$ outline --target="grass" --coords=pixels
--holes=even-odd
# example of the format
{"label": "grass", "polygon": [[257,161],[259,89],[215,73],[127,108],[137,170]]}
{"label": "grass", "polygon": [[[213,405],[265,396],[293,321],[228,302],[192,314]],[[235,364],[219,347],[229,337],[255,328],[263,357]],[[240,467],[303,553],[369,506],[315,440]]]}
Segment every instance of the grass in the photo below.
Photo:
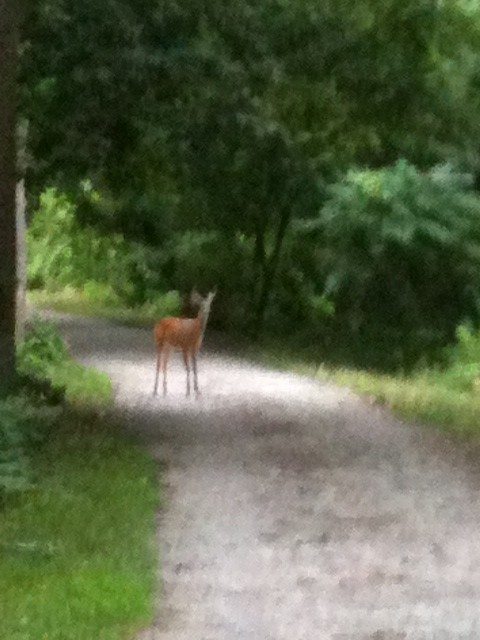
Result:
{"label": "grass", "polygon": [[56,386],[65,388],[65,399],[71,406],[82,408],[88,399],[87,403],[90,408],[102,408],[109,405],[113,396],[113,391],[111,383],[108,376],[93,369],[84,367],[73,360],[61,364],[55,368],[52,374],[52,383]]}
{"label": "grass", "polygon": [[134,631],[151,619],[155,561],[154,544],[154,516],[157,500],[152,462],[133,445],[117,435],[114,428],[99,419],[86,419],[72,414],[63,416],[63,423],[34,462],[38,483],[35,490],[14,498],[0,515],[0,637],[10,640],[114,640],[129,638]]}
{"label": "grass", "polygon": [[328,381],[349,388],[362,395],[372,399],[379,404],[388,407],[394,414],[403,419],[443,428],[451,434],[465,438],[478,436],[480,432],[480,397],[478,384],[458,384],[449,371],[426,369],[408,375],[399,373],[395,375],[336,366],[316,362],[306,351],[297,351],[289,345],[283,345],[273,341],[266,341],[259,347],[246,349],[246,354],[253,359],[267,365]]}
{"label": "grass", "polygon": [[113,419],[102,417],[111,402],[112,388],[107,376],[67,360],[53,369],[52,379],[65,387],[68,404],[58,411],[41,444],[37,443],[28,453],[34,484],[25,491],[7,493],[0,502],[0,638],[7,640],[126,640],[152,619],[156,568],[155,515],[159,500],[154,462],[132,442],[120,433]]}
{"label": "grass", "polygon": [[394,414],[408,421],[415,421],[443,428],[454,435],[465,437],[479,436],[480,431],[480,398],[477,390],[463,390],[454,388],[449,385],[447,376],[429,370],[408,376],[390,376],[368,372],[340,369],[331,371],[324,369],[319,375],[375,399],[378,403],[388,406]]}

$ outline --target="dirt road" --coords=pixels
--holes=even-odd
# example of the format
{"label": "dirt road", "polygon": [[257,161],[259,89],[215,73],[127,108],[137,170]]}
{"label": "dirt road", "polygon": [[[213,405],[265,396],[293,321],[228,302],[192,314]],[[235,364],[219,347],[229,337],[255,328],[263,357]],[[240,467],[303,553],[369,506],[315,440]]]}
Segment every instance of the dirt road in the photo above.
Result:
{"label": "dirt road", "polygon": [[155,458],[167,464],[166,479],[168,504],[159,521],[159,552],[163,566],[163,580],[159,591],[157,624],[140,635],[141,640],[480,640],[480,528],[478,452],[460,450],[432,430],[404,425],[379,408],[372,407],[344,389],[265,369],[206,349],[200,363],[201,400],[186,399],[183,367],[178,357],[172,363],[168,398],[152,398],[154,359],[150,331],[115,326],[102,321],[63,318],[60,324],[78,358],[109,373],[116,384],[118,407]]}

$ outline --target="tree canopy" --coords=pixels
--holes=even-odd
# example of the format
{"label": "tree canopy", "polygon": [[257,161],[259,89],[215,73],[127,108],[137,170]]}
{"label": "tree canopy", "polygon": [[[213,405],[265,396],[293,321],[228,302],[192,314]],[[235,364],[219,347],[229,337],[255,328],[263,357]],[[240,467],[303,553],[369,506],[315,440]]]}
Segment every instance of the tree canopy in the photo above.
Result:
{"label": "tree canopy", "polygon": [[[340,182],[348,171],[381,171],[401,158],[423,171],[446,162],[475,178],[479,173],[479,14],[474,4],[459,0],[357,0],[269,0],[259,3],[248,0],[194,0],[186,5],[175,0],[118,0],[75,2],[71,0],[42,0],[32,6],[25,22],[22,56],[24,88],[22,108],[30,123],[30,194],[38,194],[49,184],[73,193],[78,220],[163,250],[163,273],[173,286],[189,271],[180,247],[190,238],[205,238],[206,264],[197,277],[207,286],[213,285],[215,255],[225,255],[227,273],[224,295],[233,301],[238,290],[245,291],[242,306],[253,327],[261,327],[271,305],[280,304],[282,283],[302,281],[311,295],[323,295],[325,280],[332,277],[328,261],[318,270],[319,239],[304,238],[303,252],[299,256],[292,225],[296,220],[328,220],[331,213],[331,184]],[[342,230],[363,216],[353,200],[351,213],[334,220]],[[243,255],[241,278],[228,262],[228,255]],[[345,246],[339,241],[330,247],[342,264]],[[430,215],[425,207],[415,205],[413,216]],[[352,196],[355,188],[346,177],[345,188]],[[414,185],[422,192],[427,185],[419,179]]]}

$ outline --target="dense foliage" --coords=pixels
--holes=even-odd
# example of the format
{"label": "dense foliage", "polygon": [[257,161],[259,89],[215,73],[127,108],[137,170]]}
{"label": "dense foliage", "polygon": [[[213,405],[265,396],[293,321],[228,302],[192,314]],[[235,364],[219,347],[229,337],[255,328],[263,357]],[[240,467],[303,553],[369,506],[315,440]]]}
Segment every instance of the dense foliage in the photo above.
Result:
{"label": "dense foliage", "polygon": [[[318,345],[345,344],[345,357],[362,340],[377,347],[369,363],[407,364],[426,351],[432,352],[452,338],[457,323],[465,319],[477,323],[477,195],[456,176],[468,172],[476,183],[480,165],[478,108],[480,97],[478,78],[480,19],[472,2],[426,0],[292,1],[196,0],[186,5],[173,0],[114,0],[78,3],[69,0],[44,0],[32,6],[25,20],[23,58],[23,110],[30,123],[30,201],[38,211],[32,224],[30,279],[32,286],[58,288],[69,285],[127,305],[147,304],[166,291],[218,285],[221,294],[212,321],[231,329],[286,333]],[[34,202],[48,184],[60,190],[44,193],[38,206]],[[430,169],[449,162],[455,170]]]}
{"label": "dense foliage", "polygon": [[312,235],[321,249],[313,265],[320,279],[325,282],[325,293],[334,301],[336,309],[335,324],[344,331],[350,341],[377,343],[378,357],[382,358],[382,350],[388,349],[391,358],[396,358],[399,365],[417,358],[419,352],[438,347],[453,338],[456,326],[467,318],[477,324],[479,319],[480,281],[480,199],[472,189],[470,177],[457,174],[446,166],[422,173],[404,161],[391,168],[376,170],[350,171],[344,180],[330,187],[327,201],[317,220],[304,225],[303,233]]}

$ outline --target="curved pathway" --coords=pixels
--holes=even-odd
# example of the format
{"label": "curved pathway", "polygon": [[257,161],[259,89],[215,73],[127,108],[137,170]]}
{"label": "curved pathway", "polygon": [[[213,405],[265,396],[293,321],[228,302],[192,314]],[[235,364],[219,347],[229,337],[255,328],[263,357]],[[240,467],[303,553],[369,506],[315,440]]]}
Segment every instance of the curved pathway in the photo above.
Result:
{"label": "curved pathway", "polygon": [[406,425],[341,388],[270,370],[206,349],[200,360],[199,373],[203,396],[199,401],[184,398],[185,382],[181,358],[172,358],[168,399],[152,397],[154,362],[151,332],[104,322],[63,316],[58,321],[77,358],[110,374],[116,386],[118,407],[133,431],[159,462],[166,464],[166,507],[159,517],[159,549],[164,577],[159,590],[157,623],[138,637],[143,640],[480,640],[480,519],[478,451],[454,446],[432,430]]}

